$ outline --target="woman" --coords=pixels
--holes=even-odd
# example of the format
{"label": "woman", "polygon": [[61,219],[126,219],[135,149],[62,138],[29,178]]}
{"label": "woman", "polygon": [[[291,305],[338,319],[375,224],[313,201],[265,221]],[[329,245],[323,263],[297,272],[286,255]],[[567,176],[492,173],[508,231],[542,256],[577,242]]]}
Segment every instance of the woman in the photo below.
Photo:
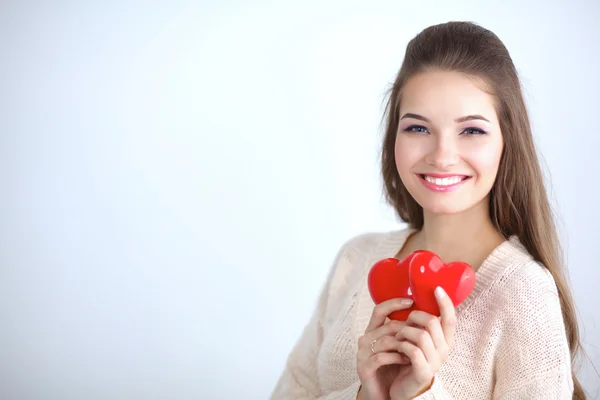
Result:
{"label": "woman", "polygon": [[[387,199],[409,228],[400,231],[364,234],[349,240],[341,249],[332,268],[314,314],[288,358],[287,365],[273,393],[272,399],[366,399],[370,400],[431,399],[586,399],[582,389],[572,371],[572,362],[580,346],[574,305],[560,258],[558,242],[517,74],[506,47],[493,33],[472,23],[453,22],[426,28],[407,45],[405,58],[391,91],[386,112],[387,121],[382,150],[382,172]],[[391,321],[386,317],[393,311],[411,307],[410,299],[394,299],[375,305],[368,294],[367,275],[375,261],[392,256],[402,259],[419,248],[435,252],[446,262],[460,260],[469,263],[476,270],[476,285],[469,297],[456,308],[441,289],[436,295],[442,315],[438,318],[420,311],[412,311],[407,322]]]}

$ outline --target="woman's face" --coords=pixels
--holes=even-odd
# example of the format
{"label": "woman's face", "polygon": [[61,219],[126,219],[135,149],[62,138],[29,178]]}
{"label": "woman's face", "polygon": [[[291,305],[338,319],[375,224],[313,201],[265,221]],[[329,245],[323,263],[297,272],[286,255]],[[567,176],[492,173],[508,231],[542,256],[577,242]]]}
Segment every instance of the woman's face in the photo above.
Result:
{"label": "woman's face", "polygon": [[493,97],[481,89],[473,78],[457,72],[437,71],[421,73],[410,78],[403,88],[400,110],[400,120],[395,145],[395,160],[401,180],[414,199],[427,211],[438,214],[449,214],[462,212],[488,200],[490,191],[495,181],[503,148],[503,139],[496,113]]}

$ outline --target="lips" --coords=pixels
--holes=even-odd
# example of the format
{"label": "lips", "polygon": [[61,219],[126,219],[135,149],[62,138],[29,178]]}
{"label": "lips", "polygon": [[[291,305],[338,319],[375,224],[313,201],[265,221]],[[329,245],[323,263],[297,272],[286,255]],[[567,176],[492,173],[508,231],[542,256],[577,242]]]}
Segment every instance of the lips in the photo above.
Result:
{"label": "lips", "polygon": [[440,186],[447,186],[455,184],[459,182],[468,178],[470,176],[464,175],[432,175],[422,174],[422,178],[433,184]]}
{"label": "lips", "polygon": [[446,192],[455,190],[461,186],[472,177],[467,175],[451,174],[418,174],[419,180],[423,183],[425,187],[436,192]]}

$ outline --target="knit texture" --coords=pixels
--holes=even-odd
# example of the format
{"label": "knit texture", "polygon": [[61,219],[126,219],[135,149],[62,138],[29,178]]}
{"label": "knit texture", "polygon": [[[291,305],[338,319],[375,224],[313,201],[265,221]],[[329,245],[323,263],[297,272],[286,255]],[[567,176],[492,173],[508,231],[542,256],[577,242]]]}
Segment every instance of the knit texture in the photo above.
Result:
{"label": "knit texture", "polygon": [[[573,391],[570,356],[556,285],[549,271],[533,259],[517,238],[513,236],[496,248],[488,257],[476,272],[476,284],[470,296],[456,308],[457,322],[454,347],[435,377],[432,387],[416,399],[571,399]],[[367,284],[367,275],[372,265],[380,259],[394,257],[401,248],[412,231],[406,228],[400,231],[362,234],[351,239],[344,244],[337,255],[317,302],[315,310],[289,355],[284,369],[271,395],[271,400],[288,399],[307,399],[348,400],[356,398],[360,383],[356,369],[357,341],[364,333],[375,305],[369,295]]]}

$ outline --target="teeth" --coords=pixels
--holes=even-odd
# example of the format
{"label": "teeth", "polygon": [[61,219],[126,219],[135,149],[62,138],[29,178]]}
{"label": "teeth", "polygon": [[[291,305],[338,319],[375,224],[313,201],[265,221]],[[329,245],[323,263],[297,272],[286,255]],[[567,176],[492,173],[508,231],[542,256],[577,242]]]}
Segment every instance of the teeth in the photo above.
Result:
{"label": "teeth", "polygon": [[441,186],[447,186],[455,184],[463,180],[463,178],[458,176],[443,178],[435,178],[425,175],[425,180],[436,185]]}

